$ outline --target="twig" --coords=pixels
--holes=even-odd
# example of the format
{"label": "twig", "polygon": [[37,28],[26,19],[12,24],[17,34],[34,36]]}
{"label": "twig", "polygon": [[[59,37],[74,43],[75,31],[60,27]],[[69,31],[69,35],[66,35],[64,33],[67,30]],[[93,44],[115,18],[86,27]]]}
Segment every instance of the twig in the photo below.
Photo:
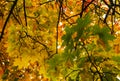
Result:
{"label": "twig", "polygon": [[49,1],[42,3],[38,3],[41,5],[43,5],[51,2],[55,0],[49,0]]}
{"label": "twig", "polygon": [[90,57],[90,55],[87,49],[84,45],[85,45],[83,41],[83,45],[82,46],[86,52],[88,56],[88,58],[91,63],[95,68],[96,70],[96,74],[97,72],[99,76],[101,81],[103,81],[103,77],[99,71],[96,65],[95,65]]}
{"label": "twig", "polygon": [[12,14],[16,21],[20,24],[22,24],[20,22],[13,12],[12,13]]}
{"label": "twig", "polygon": [[65,76],[65,80],[68,76],[71,76],[69,75],[76,71],[80,71],[80,69],[76,69],[78,70],[73,70]]}
{"label": "twig", "polygon": [[48,54],[49,57],[50,55],[50,54],[48,50],[48,47],[46,45],[41,42],[37,40],[31,36],[26,32],[25,32],[27,37],[31,38],[32,40],[38,43],[43,46]]}

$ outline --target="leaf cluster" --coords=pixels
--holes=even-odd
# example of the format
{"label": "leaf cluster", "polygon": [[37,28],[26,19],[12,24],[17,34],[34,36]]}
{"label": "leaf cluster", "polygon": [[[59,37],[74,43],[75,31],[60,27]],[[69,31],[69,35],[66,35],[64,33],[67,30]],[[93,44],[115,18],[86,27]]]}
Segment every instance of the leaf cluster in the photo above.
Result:
{"label": "leaf cluster", "polygon": [[[101,27],[98,25],[91,25],[91,23],[93,23],[91,18],[89,14],[86,15],[86,16],[77,20],[75,25],[65,27],[65,33],[62,38],[63,41],[62,46],[65,47],[64,51],[62,54],[58,54],[54,56],[48,62],[50,66],[49,70],[47,71],[50,71],[54,69],[54,73],[58,72],[58,76],[62,75],[63,79],[64,79],[68,81],[82,81],[91,80],[89,81],[96,80],[106,81],[109,79],[113,80],[116,79],[116,75],[120,73],[117,72],[120,70],[114,68],[119,65],[116,64],[112,65],[112,63],[109,64],[109,62],[113,62],[114,64],[114,62],[111,57],[111,54],[110,56],[106,55],[108,51],[110,51],[111,48],[109,47],[111,46],[109,42],[114,40],[115,38],[113,35],[112,36],[108,27]],[[84,79],[87,75],[88,79]],[[115,69],[111,71],[110,71],[111,69]],[[112,66],[111,68],[108,67]],[[107,78],[110,77],[111,75],[111,78]]]}

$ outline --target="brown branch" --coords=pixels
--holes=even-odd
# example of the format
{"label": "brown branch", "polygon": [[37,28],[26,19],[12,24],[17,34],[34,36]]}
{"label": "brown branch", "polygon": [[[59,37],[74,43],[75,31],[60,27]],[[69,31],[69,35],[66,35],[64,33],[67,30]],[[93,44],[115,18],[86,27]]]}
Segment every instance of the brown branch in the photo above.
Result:
{"label": "brown branch", "polygon": [[82,11],[80,15],[81,18],[82,16],[85,4],[85,0],[83,0],[82,3]]}
{"label": "brown branch", "polygon": [[[87,4],[83,9],[82,7],[82,11],[80,13],[80,17],[82,17],[83,12],[88,8],[90,4],[93,4],[91,3],[95,0],[92,0],[89,4],[88,2],[88,6]],[[83,0],[83,1],[84,1],[85,0]],[[84,5],[84,4],[83,3],[83,5]]]}
{"label": "brown branch", "polygon": [[48,47],[44,44],[38,40],[37,40],[33,37],[28,34],[28,33],[24,31],[27,37],[28,37],[34,41],[38,43],[43,46],[48,54],[49,57],[50,55],[50,54],[48,50]]}
{"label": "brown branch", "polygon": [[106,14],[103,22],[106,23],[106,20],[108,16],[111,9],[110,7]]}
{"label": "brown branch", "polygon": [[59,0],[59,5],[60,3],[59,7],[59,11],[57,23],[56,30],[56,55],[58,52],[58,47],[57,49],[58,45],[58,37],[59,39],[58,34],[58,27],[60,20],[62,10],[62,6],[63,2],[62,0]]}
{"label": "brown branch", "polygon": [[80,69],[76,69],[78,70],[73,70],[65,76],[65,81],[67,78],[68,77],[74,72],[79,71],[80,73]]}
{"label": "brown branch", "polygon": [[96,70],[95,74],[96,72],[99,76],[101,81],[103,81],[103,77],[99,71],[96,65],[95,66],[95,62],[94,64],[92,60],[90,57],[91,57],[87,49],[84,45],[85,45],[83,41],[83,45],[82,46],[83,48],[86,52],[88,56],[88,58],[90,62],[93,66],[93,68],[94,66]]}
{"label": "brown branch", "polygon": [[23,0],[23,3],[24,11],[25,23],[26,27],[27,25],[27,17],[26,10],[25,5],[26,7],[25,2],[25,0]]}
{"label": "brown branch", "polygon": [[92,0],[89,4],[84,7],[81,12],[69,17],[64,20],[67,20],[73,17],[80,15],[81,18],[83,13],[83,12],[88,8],[90,4],[93,4],[91,3],[95,0]]}
{"label": "brown branch", "polygon": [[22,24],[20,22],[14,13],[12,11],[12,14],[15,19],[18,23],[18,24]]}
{"label": "brown branch", "polygon": [[3,37],[4,33],[4,32],[8,22],[11,15],[16,5],[18,0],[15,0],[12,6],[7,18],[2,29],[2,31],[0,37],[0,43]]}
{"label": "brown branch", "polygon": [[23,23],[21,18],[19,14],[17,14],[17,16],[20,21],[23,27]]}

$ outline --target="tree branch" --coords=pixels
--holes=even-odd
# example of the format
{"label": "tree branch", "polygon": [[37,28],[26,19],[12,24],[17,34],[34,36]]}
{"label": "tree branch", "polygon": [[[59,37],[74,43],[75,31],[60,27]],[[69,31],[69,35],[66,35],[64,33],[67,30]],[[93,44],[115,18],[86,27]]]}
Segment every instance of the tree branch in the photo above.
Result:
{"label": "tree branch", "polygon": [[12,11],[12,14],[16,21],[20,24],[22,24],[20,22],[14,13]]}
{"label": "tree branch", "polygon": [[58,27],[60,20],[61,13],[62,11],[62,7],[63,1],[61,0],[59,0],[60,5],[59,6],[59,11],[57,23],[56,30],[56,55],[58,52],[58,47],[57,49],[58,45]]}
{"label": "tree branch", "polygon": [[[83,13],[88,7],[94,0],[92,0],[92,1],[87,4],[89,5],[87,5],[83,8],[82,9],[81,13],[80,11],[80,16],[81,18]],[[85,0],[83,0],[83,1],[84,1]],[[84,6],[84,3],[83,4]]]}
{"label": "tree branch", "polygon": [[83,48],[86,52],[88,56],[88,58],[90,62],[96,70],[97,71],[92,73],[97,73],[98,74],[101,81],[103,81],[103,77],[99,71],[96,65],[95,66],[95,62],[94,64],[92,60],[90,57],[90,55],[87,49],[84,45],[85,45],[83,41],[83,45],[82,46]]}
{"label": "tree branch", "polygon": [[25,22],[26,27],[27,25],[27,17],[25,5],[25,0],[23,0],[23,2],[24,12]]}
{"label": "tree branch", "polygon": [[31,38],[32,40],[38,43],[43,46],[48,54],[49,57],[50,55],[50,54],[48,50],[48,47],[46,45],[32,37],[33,36],[28,35],[27,32],[25,32],[27,37]]}
{"label": "tree branch", "polygon": [[0,43],[3,37],[6,26],[12,13],[16,5],[18,0],[15,0],[12,6],[7,18],[2,29],[2,31],[0,37]]}

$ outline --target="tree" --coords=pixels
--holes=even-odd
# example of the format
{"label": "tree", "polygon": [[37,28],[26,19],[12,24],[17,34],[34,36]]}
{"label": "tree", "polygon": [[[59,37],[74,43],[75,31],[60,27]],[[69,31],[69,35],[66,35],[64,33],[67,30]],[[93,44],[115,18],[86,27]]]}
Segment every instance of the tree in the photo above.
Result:
{"label": "tree", "polygon": [[[4,64],[8,59],[10,59],[7,65],[4,65],[5,68],[2,73],[4,73],[2,77],[3,80],[7,80],[24,81],[28,80],[31,81],[36,81],[43,80],[48,81],[48,77],[50,81],[57,81],[65,80],[70,81],[89,81],[87,80],[94,81],[115,81],[119,80],[115,77],[119,77],[120,70],[119,68],[119,57],[120,59],[119,53],[120,49],[119,48],[119,32],[120,23],[119,18],[120,14],[119,12],[120,0],[75,0],[77,1],[71,0],[42,0],[32,0],[26,1],[16,0],[10,1],[12,0],[2,0],[0,3],[1,4],[0,9],[0,23],[3,24],[0,31],[1,31],[0,39],[2,47],[6,50],[1,50],[1,55],[3,56],[5,61],[0,60]],[[0,69],[3,69],[2,64]],[[9,58],[5,58],[6,56]]]}

